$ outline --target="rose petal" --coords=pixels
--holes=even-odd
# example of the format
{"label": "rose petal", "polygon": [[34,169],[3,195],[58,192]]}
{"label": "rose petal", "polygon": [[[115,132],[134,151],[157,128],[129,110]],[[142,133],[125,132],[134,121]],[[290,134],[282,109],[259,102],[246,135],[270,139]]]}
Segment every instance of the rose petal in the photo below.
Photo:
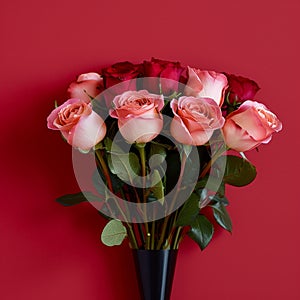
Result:
{"label": "rose petal", "polygon": [[73,147],[78,148],[84,150],[89,150],[99,142],[103,139],[106,133],[106,126],[102,118],[96,113],[92,112],[89,116],[83,117],[79,121],[76,126],[74,126],[72,130],[64,135],[67,139],[68,143],[72,145]]}
{"label": "rose petal", "polygon": [[138,118],[132,118],[128,120],[124,121],[119,119],[118,124],[120,132],[125,139],[130,143],[146,143],[152,140],[159,134],[163,127],[163,120],[160,115],[159,118],[150,119]]}
{"label": "rose petal", "polygon": [[69,105],[80,102],[82,100],[73,98],[68,100],[61,105],[54,109],[50,114],[47,119],[47,126],[49,129],[56,130],[60,130],[54,123],[57,117],[59,112],[61,111]]}
{"label": "rose petal", "polygon": [[237,126],[235,122],[230,119],[225,121],[226,122],[222,130],[223,132],[224,138],[228,147],[237,151],[240,152],[251,150],[260,144],[261,143],[257,141],[252,138],[245,130],[238,126]]}
{"label": "rose petal", "polygon": [[77,79],[77,82],[80,82],[90,80],[101,81],[103,80],[100,74],[93,72],[89,72],[91,73],[87,73],[79,75]]}
{"label": "rose petal", "polygon": [[188,67],[188,71],[189,77],[184,93],[185,95],[190,96],[209,98],[213,99],[220,107],[223,104],[225,91],[228,85],[227,78],[224,74],[219,73],[212,71],[203,71],[195,69]]}

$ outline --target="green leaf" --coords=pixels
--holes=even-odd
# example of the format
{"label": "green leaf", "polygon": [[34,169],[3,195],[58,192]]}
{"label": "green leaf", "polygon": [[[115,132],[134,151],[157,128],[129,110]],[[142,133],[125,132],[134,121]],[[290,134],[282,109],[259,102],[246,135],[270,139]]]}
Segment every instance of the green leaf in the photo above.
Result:
{"label": "green leaf", "polygon": [[164,201],[164,188],[160,174],[158,170],[154,170],[151,177],[151,186],[150,190],[152,191],[154,197],[163,205]]}
{"label": "green leaf", "polygon": [[219,194],[220,196],[224,196],[225,192],[225,183],[218,178],[211,175],[209,177],[209,183],[208,180],[208,176],[206,176],[197,182],[195,189],[201,189],[206,188],[206,189],[214,192]]}
{"label": "green leaf", "polygon": [[213,236],[214,230],[213,226],[209,220],[203,215],[198,215],[193,222],[192,222],[190,231],[187,233],[189,237],[193,239],[199,246],[201,250],[205,249],[205,248],[209,243],[211,240]]}
{"label": "green leaf", "polygon": [[81,193],[72,194],[68,194],[60,197],[56,199],[57,202],[64,206],[70,206],[78,204],[89,200],[90,201],[101,201],[101,199],[93,194],[89,192],[79,192]]}
{"label": "green leaf", "polygon": [[213,210],[213,214],[218,224],[226,230],[230,232],[232,232],[232,223],[229,215],[225,207],[222,203],[218,202],[212,205],[211,206]]}
{"label": "green leaf", "polygon": [[192,193],[188,199],[186,201],[180,211],[178,215],[178,217],[176,221],[176,225],[179,226],[191,225],[199,213],[200,208],[199,207],[199,202],[200,198],[197,194],[193,193]]}
{"label": "green leaf", "polygon": [[219,202],[223,204],[225,206],[229,205],[229,203],[228,199],[224,196],[222,197],[217,194],[211,196],[209,196],[210,200],[210,201],[215,202]]}
{"label": "green leaf", "polygon": [[108,246],[111,246],[120,245],[126,237],[127,233],[126,227],[124,226],[120,220],[113,219],[106,224],[101,235],[101,239],[102,243]]}
{"label": "green leaf", "polygon": [[140,168],[141,168],[138,156],[134,153],[130,152],[127,154],[112,153],[108,155],[108,165],[112,173],[117,175],[120,179],[128,183],[132,183],[133,180],[138,177],[138,175],[140,172]]}
{"label": "green leaf", "polygon": [[153,143],[152,142],[150,146],[149,157],[149,166],[150,164],[151,168],[154,168],[161,165],[164,161],[167,155],[166,150],[166,148],[159,144]]}
{"label": "green leaf", "polygon": [[[226,165],[223,181],[228,184],[235,186],[239,186],[238,187],[247,185],[251,183],[255,178],[257,173],[256,172],[256,168],[247,160],[243,158],[231,155],[226,156]],[[216,163],[220,162],[221,164],[221,160],[225,158],[225,157],[220,157],[216,162]]]}

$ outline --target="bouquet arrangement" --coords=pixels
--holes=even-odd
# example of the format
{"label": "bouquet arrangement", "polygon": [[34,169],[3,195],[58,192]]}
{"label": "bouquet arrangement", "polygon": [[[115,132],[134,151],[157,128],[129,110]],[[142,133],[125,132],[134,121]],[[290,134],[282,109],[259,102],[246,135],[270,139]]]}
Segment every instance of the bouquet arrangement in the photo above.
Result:
{"label": "bouquet arrangement", "polygon": [[[243,186],[252,182],[256,175],[256,169],[248,160],[244,153],[270,141],[273,133],[281,130],[282,125],[276,116],[264,105],[254,100],[259,87],[253,80],[229,74],[202,70],[192,67],[184,67],[178,62],[171,62],[153,58],[140,64],[121,62],[103,69],[98,73],[88,73],[80,75],[68,88],[69,100],[54,109],[48,117],[48,128],[60,131],[65,141],[73,147],[73,165],[81,191],[76,194],[69,194],[56,199],[62,204],[68,206],[89,200],[108,221],[101,235],[102,242],[108,246],[119,245],[126,237],[132,249],[158,250],[165,249],[178,249],[180,243],[185,236],[191,237],[203,250],[213,238],[214,228],[218,224],[231,233],[232,225],[226,208],[229,203],[225,195],[226,185]],[[92,183],[86,190],[87,182]]]}

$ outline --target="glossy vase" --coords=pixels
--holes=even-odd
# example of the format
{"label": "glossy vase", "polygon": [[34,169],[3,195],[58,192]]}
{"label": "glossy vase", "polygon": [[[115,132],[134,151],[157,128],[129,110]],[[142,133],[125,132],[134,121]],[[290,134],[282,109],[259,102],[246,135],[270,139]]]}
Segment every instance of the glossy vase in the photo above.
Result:
{"label": "glossy vase", "polygon": [[140,290],[141,300],[169,300],[171,296],[172,285],[174,276],[175,269],[178,250],[133,250],[134,259],[139,287]]}

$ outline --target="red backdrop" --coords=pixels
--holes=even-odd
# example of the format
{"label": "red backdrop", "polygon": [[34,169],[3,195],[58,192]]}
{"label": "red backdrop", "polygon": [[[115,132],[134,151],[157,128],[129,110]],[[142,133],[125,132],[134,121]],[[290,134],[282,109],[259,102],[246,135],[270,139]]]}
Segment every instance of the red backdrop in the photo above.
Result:
{"label": "red backdrop", "polygon": [[71,148],[62,142],[59,135],[46,129],[46,118],[52,109],[54,100],[64,101],[66,87],[80,73],[91,71],[118,61],[129,60],[136,62],[153,57],[180,61],[186,65],[238,74],[255,79],[262,88],[256,97],[276,112],[283,122],[284,129],[269,145],[260,147],[260,153],[252,152],[248,155],[259,171],[255,183],[242,189],[229,188],[230,210],[234,227],[232,235],[219,231],[208,248],[202,253],[191,241],[185,240],[180,249],[173,290],[173,300],[190,299],[300,300],[299,277],[300,226],[299,209],[299,119],[297,115],[299,111],[299,5],[297,0],[275,1],[241,1],[155,0],[147,2],[135,0],[123,1],[78,1],[62,0],[42,1],[32,0],[3,1],[0,13],[1,51],[1,148],[0,271],[0,299],[7,300],[70,300],[100,300],[138,299],[135,275],[130,251],[126,244],[116,248],[108,248],[100,243],[100,233],[105,223],[89,203],[70,208],[60,207],[53,199],[65,193],[78,191],[71,164]]}

